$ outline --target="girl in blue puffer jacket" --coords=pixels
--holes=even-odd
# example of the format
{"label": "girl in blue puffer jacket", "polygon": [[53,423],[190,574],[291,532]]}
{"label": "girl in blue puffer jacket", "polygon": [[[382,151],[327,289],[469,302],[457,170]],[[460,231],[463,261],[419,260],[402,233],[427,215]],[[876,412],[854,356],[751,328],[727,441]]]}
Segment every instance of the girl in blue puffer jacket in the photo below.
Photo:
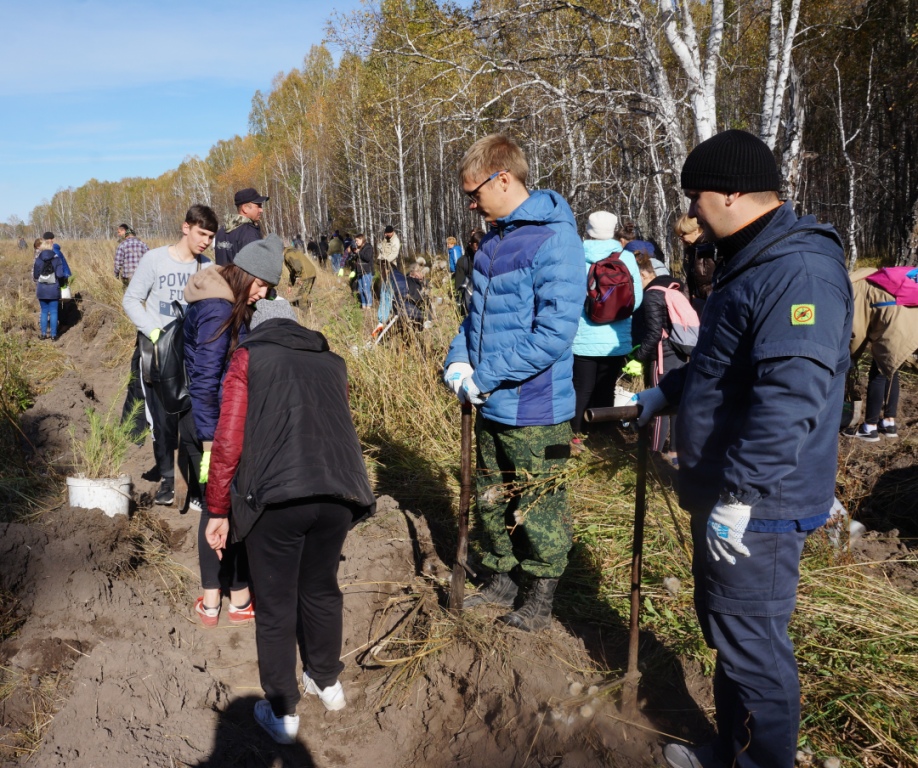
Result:
{"label": "girl in blue puffer jacket", "polygon": [[[632,351],[631,318],[604,324],[592,323],[584,308],[573,343],[573,382],[576,395],[576,412],[570,424],[576,436],[581,432],[584,411],[589,407],[604,407],[614,405],[614,389],[625,363],[625,358]],[[589,239],[584,240],[585,276],[592,265],[616,252],[632,274],[636,311],[640,305],[643,297],[642,283],[636,260],[631,251],[623,250],[621,243],[613,237],[619,220],[614,214],[604,211],[596,211],[589,216],[586,234]],[[576,452],[582,449],[581,437],[575,436],[571,447]],[[586,278],[584,284],[584,300],[586,296]]]}

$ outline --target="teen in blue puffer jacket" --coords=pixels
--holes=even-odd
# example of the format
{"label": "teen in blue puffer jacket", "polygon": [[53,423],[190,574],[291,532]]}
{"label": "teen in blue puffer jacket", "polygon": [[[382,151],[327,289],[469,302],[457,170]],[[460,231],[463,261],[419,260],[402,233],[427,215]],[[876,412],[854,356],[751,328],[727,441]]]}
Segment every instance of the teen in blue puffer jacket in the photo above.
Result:
{"label": "teen in blue puffer jacket", "polygon": [[583,250],[571,209],[563,198],[553,191],[533,191],[524,203],[505,218],[498,219],[481,243],[473,264],[473,291],[468,314],[450,348],[444,366],[457,362],[470,363],[475,372],[473,378],[481,392],[491,393],[479,410],[483,417],[506,425],[521,426],[556,424],[570,419],[574,415],[575,399],[572,377],[573,355],[571,348],[585,297],[585,276],[583,270]]}
{"label": "teen in blue puffer jacket", "polygon": [[[586,291],[582,249],[571,208],[555,191],[527,191],[528,164],[520,147],[507,136],[493,134],[477,141],[466,153],[460,166],[460,180],[471,207],[492,226],[476,254],[472,270],[473,291],[468,314],[448,352],[444,380],[462,402],[478,406],[476,480],[479,516],[488,540],[483,562],[495,574],[482,591],[466,600],[467,607],[489,603],[512,608],[519,587],[510,574],[517,568],[535,578],[522,606],[500,618],[511,626],[531,632],[549,627],[554,591],[565,568],[571,544],[570,515],[564,486],[546,491],[538,482],[548,482],[570,456],[570,419],[575,409],[571,348]],[[504,482],[521,484],[521,492],[508,494]],[[515,519],[512,533],[507,526],[507,519]]]}

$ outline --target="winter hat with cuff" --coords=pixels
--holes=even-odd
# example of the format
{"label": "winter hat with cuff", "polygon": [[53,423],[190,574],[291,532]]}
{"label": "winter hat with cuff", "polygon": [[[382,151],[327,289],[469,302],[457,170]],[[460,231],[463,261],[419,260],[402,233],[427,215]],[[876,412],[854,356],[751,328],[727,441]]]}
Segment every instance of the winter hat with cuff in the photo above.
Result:
{"label": "winter hat with cuff", "polygon": [[697,191],[740,192],[779,191],[781,187],[781,177],[773,153],[762,140],[748,132],[734,129],[722,132],[697,145],[688,156],[681,171],[681,185],[683,189]]}

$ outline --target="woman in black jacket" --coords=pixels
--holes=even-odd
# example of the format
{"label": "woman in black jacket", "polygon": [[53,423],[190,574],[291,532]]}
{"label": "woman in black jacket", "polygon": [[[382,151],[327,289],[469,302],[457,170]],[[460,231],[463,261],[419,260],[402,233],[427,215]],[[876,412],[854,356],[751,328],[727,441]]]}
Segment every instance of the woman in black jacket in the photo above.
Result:
{"label": "woman in black jacket", "polygon": [[696,218],[684,214],[675,222],[674,231],[683,246],[683,262],[682,267],[688,290],[688,295],[694,308],[700,314],[705,301],[713,289],[712,285],[713,273],[716,265],[713,246],[704,242],[703,232]]}
{"label": "woman in black jacket", "polygon": [[[683,284],[670,275],[657,276],[649,255],[638,251],[635,255],[641,275],[644,292],[643,304],[632,314],[632,339],[636,347],[635,358],[644,364],[645,387],[655,387],[666,372],[684,366],[688,359],[675,349],[668,338],[664,338],[664,330],[668,336],[672,331],[664,290],[651,290],[658,287],[666,289],[675,285],[679,291],[684,291]],[[675,445],[675,416],[660,416],[653,419],[652,450],[662,453],[668,432],[670,450],[664,454],[664,458],[675,466],[678,466],[677,454],[673,449]]]}
{"label": "woman in black jacket", "polygon": [[295,711],[301,697],[296,675],[297,640],[303,665],[303,690],[319,699],[327,710],[339,710],[347,704],[340,680],[343,606],[337,575],[343,543],[355,520],[369,513],[375,502],[348,403],[346,366],[343,359],[331,352],[323,335],[299,326],[291,312],[286,319],[275,316],[254,329],[234,354],[224,384],[224,394],[215,438],[207,500],[211,517],[206,530],[207,542],[218,552],[226,548],[231,516],[235,538],[245,542],[258,609],[256,639],[260,677],[266,700],[255,703],[255,720],[279,743],[294,743],[300,721]]}

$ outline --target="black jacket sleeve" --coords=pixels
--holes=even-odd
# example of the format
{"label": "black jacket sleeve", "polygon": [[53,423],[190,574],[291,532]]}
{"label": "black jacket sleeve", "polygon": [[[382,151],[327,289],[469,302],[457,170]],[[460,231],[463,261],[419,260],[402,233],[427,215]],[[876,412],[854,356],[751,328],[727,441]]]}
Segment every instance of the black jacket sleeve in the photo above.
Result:
{"label": "black jacket sleeve", "polygon": [[634,356],[641,362],[653,361],[657,356],[657,349],[663,333],[668,317],[665,295],[660,290],[645,290],[640,312],[642,320],[633,324],[633,341],[638,346]]}

